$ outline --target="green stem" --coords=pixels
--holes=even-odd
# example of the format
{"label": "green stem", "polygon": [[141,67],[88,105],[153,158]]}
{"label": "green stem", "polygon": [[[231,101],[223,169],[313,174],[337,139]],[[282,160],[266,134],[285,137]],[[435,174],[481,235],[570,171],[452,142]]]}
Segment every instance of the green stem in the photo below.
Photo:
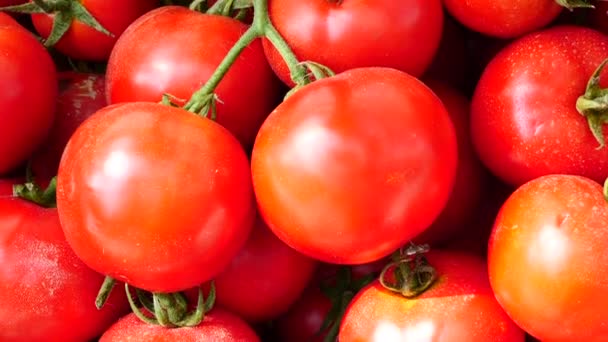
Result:
{"label": "green stem", "polygon": [[[306,68],[300,64],[296,56],[280,34],[272,24],[268,12],[267,0],[254,0],[254,16],[253,23],[247,31],[241,37],[230,50],[218,67],[204,85],[197,91],[192,96],[184,108],[191,112],[197,113],[204,108],[210,108],[209,103],[212,99],[211,95],[215,90],[225,75],[237,59],[244,49],[256,39],[262,37],[266,37],[275,47],[285,61],[291,73],[293,82],[299,85],[305,85],[308,81],[306,75]],[[208,113],[202,113],[204,116]]]}
{"label": "green stem", "polygon": [[97,309],[102,309],[103,305],[104,306],[108,299],[112,291],[116,284],[116,280],[111,277],[107,276],[106,276],[98,293],[98,295],[96,299],[96,305]]}

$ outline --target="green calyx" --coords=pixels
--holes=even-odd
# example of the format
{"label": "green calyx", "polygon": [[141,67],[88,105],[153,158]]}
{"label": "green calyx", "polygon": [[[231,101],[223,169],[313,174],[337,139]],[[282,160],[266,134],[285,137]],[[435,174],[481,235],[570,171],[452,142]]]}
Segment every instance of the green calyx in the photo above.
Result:
{"label": "green calyx", "polygon": [[48,38],[44,40],[44,46],[49,47],[54,46],[64,35],[68,30],[74,20],[79,21],[92,28],[100,32],[109,36],[114,36],[109,31],[102,26],[78,0],[34,0],[24,4],[0,8],[0,11],[6,11],[29,14],[48,14],[53,15],[53,23],[51,32]]}
{"label": "green calyx", "polygon": [[600,87],[600,74],[608,62],[607,58],[597,68],[589,80],[587,86],[585,93],[577,99],[576,106],[577,111],[587,119],[590,130],[599,144],[598,149],[605,147],[605,140],[603,132],[603,125],[608,123],[608,89],[604,89]]}
{"label": "green calyx", "polygon": [[[188,302],[184,294],[180,292],[170,293],[152,293],[136,288],[134,290],[136,299],[134,299],[129,285],[125,283],[125,289],[128,301],[133,312],[139,319],[146,323],[156,325],[160,325],[167,328],[191,327],[198,326],[204,320],[204,315],[212,309],[215,303],[215,285],[211,282],[211,288],[206,301],[201,287],[199,287],[197,304],[194,310],[189,310]],[[112,277],[106,277],[97,296],[96,303],[96,307],[100,309],[104,306],[117,282]]]}
{"label": "green calyx", "polygon": [[429,247],[425,245],[418,246],[413,244],[399,251],[393,256],[393,261],[385,267],[380,275],[379,281],[384,288],[392,292],[397,293],[406,298],[413,298],[421,294],[425,291],[434,283],[437,278],[437,274],[434,268],[431,266],[423,255],[429,251]]}
{"label": "green calyx", "polygon": [[595,6],[593,5],[591,0],[555,0],[557,4],[568,9],[568,10],[572,11],[576,8],[595,8]]}
{"label": "green calyx", "polygon": [[317,333],[319,335],[326,333],[323,342],[332,342],[336,341],[342,319],[348,306],[356,294],[364,287],[370,283],[375,279],[376,274],[371,274],[359,279],[353,279],[350,267],[343,266],[339,268],[335,276],[321,283],[321,291],[332,303],[330,310],[324,320],[321,327]]}
{"label": "green calyx", "polygon": [[56,177],[53,177],[46,188],[47,189],[42,189],[36,182],[31,170],[31,166],[29,164],[26,169],[26,179],[24,184],[17,184],[13,186],[13,196],[26,200],[47,208],[56,208],[56,191],[57,181]]}

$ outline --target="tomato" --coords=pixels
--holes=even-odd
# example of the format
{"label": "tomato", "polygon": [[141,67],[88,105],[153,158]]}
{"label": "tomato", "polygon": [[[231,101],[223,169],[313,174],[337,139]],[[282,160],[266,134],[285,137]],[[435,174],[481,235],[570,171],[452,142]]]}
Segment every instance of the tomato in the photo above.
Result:
{"label": "tomato", "polygon": [[482,190],[485,186],[486,172],[478,158],[471,142],[469,124],[469,100],[453,88],[442,82],[431,80],[424,81],[443,102],[455,126],[458,145],[458,162],[456,180],[447,204],[439,216],[430,227],[415,239],[417,243],[427,243],[433,245],[441,242],[445,242],[469,229],[473,219],[478,213],[478,208],[483,195]]}
{"label": "tomato", "polygon": [[92,271],[79,260],[67,243],[63,234],[56,209],[47,209],[21,199],[0,196],[0,253],[2,264],[0,271],[0,340],[9,342],[60,341],[64,342],[89,340],[99,335],[116,320],[128,311],[128,305],[123,291],[114,291],[105,307],[99,311],[95,306],[95,299],[104,277]]}
{"label": "tomato", "polygon": [[[577,98],[584,93],[588,81],[596,68],[608,55],[608,37],[594,30],[572,26],[560,26],[526,36],[505,48],[488,65],[477,86],[472,102],[471,130],[474,143],[481,159],[490,170],[506,182],[516,186],[543,175],[559,173],[575,174],[589,177],[601,183],[608,175],[608,148],[598,149],[598,144],[589,128],[586,118],[577,112],[576,106]],[[607,72],[603,72],[601,80],[601,86],[608,86]]]}
{"label": "tomato", "polygon": [[17,179],[11,178],[3,178],[5,179],[0,179],[0,198],[3,197],[12,197],[13,195],[13,185],[21,183],[24,183]]}
{"label": "tomato", "polygon": [[216,288],[217,304],[227,309],[250,322],[259,322],[273,319],[286,311],[298,299],[311,279],[316,267],[316,261],[304,256],[287,246],[274,235],[259,218],[246,244],[226,269],[214,279]]}
{"label": "tomato", "polygon": [[331,309],[332,305],[331,300],[320,291],[318,286],[311,288],[304,292],[298,301],[291,307],[287,313],[279,318],[276,323],[276,329],[277,341],[304,342],[323,342],[327,332],[319,333],[323,323]]}
{"label": "tomato", "polygon": [[[17,21],[10,15],[3,12],[0,12],[0,26],[3,26],[7,24],[13,25],[19,25]],[[1,5],[1,0],[0,2],[0,7]]]}
{"label": "tomato", "polygon": [[211,342],[256,342],[261,341],[256,334],[244,321],[237,316],[219,308],[215,308],[206,314],[203,322],[198,326],[190,328],[177,328],[171,329],[156,325],[147,324],[142,321],[133,314],[130,314],[124,317],[107,330],[100,338],[99,342],[171,342],[175,341],[186,342],[196,342],[200,341]]}
{"label": "tomato", "polygon": [[49,54],[34,36],[20,26],[12,24],[6,15],[2,15],[0,26],[0,69],[2,73],[0,80],[0,175],[5,174],[18,166],[41,144],[52,126],[57,92],[57,79],[55,67]]}
{"label": "tomato", "polygon": [[81,123],[91,115],[106,105],[104,89],[105,84],[103,75],[68,72],[59,73],[60,90],[57,100],[57,107],[54,124],[49,135],[45,141],[30,159],[32,170],[37,179],[49,180],[56,175],[60,159],[66,144],[73,133]]}
{"label": "tomato", "polygon": [[468,1],[454,0],[443,0],[444,4],[448,12],[460,22],[472,30],[491,36],[503,38],[514,38],[539,29],[547,25],[556,18],[561,12],[563,8],[554,0],[472,0]]}
{"label": "tomato", "polygon": [[[59,51],[69,57],[80,60],[97,61],[106,61],[109,56],[114,45],[119,37],[132,22],[142,15],[158,6],[158,0],[132,0],[128,1],[112,0],[79,0],[89,13],[106,29],[113,35],[107,35],[77,20],[73,21],[68,30],[57,43],[54,47]],[[37,32],[44,38],[49,37],[56,14],[32,14],[32,22]]]}
{"label": "tomato", "polygon": [[[398,69],[415,76],[421,76],[431,63],[441,40],[443,17],[443,13],[440,0],[413,0],[403,1],[381,0],[370,1],[284,0],[270,0],[268,5],[271,21],[301,61],[313,61],[323,64],[337,73],[350,69],[361,67],[389,67]],[[269,41],[264,40],[264,49],[272,67],[283,82],[293,86],[287,66]]]}
{"label": "tomato", "polygon": [[59,168],[57,202],[61,222],[68,241],[79,257],[94,270],[137,287],[154,292],[174,292],[197,286],[219,274],[229,263],[246,241],[254,221],[255,211],[248,159],[238,141],[225,129],[211,120],[198,117],[181,109],[152,103],[130,103],[106,107],[94,114],[78,128],[66,146]]}
{"label": "tomato", "polygon": [[[231,18],[202,14],[183,7],[167,6],[153,11],[142,17],[128,29],[118,41],[109,61],[107,72],[107,96],[110,103],[137,101],[159,102],[164,94],[168,93],[180,99],[186,100],[203,85],[223,59],[231,47],[241,36],[248,26]],[[258,129],[265,118],[277,104],[279,83],[266,61],[260,41],[256,40],[244,50],[220,83],[216,91],[220,101],[217,105],[217,122],[224,126],[236,136],[248,150],[251,147]]]}
{"label": "tomato", "polygon": [[524,332],[512,322],[494,298],[488,279],[486,266],[483,259],[462,253],[434,251],[428,254],[427,259],[436,270],[439,277],[431,287],[417,297],[409,299],[387,290],[376,280],[358,293],[349,306],[342,322],[339,335],[339,341],[387,341],[468,341],[472,342],[481,341],[509,342],[524,341]]}
{"label": "tomato", "polygon": [[608,328],[603,317],[608,315],[608,298],[605,294],[608,289],[608,278],[607,273],[608,257],[604,252],[608,246],[608,205],[602,194],[602,186],[587,178],[569,175],[550,175],[538,178],[519,187],[504,204],[496,220],[490,241],[488,259],[490,280],[497,299],[511,317],[527,332],[543,341],[600,341],[608,339]]}
{"label": "tomato", "polygon": [[594,4],[596,8],[591,11],[590,17],[590,21],[593,27],[602,32],[608,35],[608,2],[599,1]]}
{"label": "tomato", "polygon": [[316,81],[296,92],[277,107],[261,127],[254,146],[251,160],[254,189],[262,217],[279,238],[301,253],[326,262],[341,264],[359,264],[377,260],[389,254],[429,226],[445,205],[453,184],[457,161],[456,140],[453,126],[441,101],[418,79],[397,70],[385,68],[361,68],[347,71],[337,76]]}

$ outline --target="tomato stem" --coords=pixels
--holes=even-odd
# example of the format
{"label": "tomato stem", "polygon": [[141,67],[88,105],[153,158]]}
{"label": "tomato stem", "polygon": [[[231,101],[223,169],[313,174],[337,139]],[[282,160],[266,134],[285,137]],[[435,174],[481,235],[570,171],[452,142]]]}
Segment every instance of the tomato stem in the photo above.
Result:
{"label": "tomato stem", "polygon": [[[435,269],[431,266],[423,255],[430,249],[426,245],[418,246],[413,244],[404,250],[401,250],[393,256],[394,260],[383,269],[380,275],[379,280],[382,286],[386,289],[392,292],[398,293],[407,298],[412,298],[417,296],[424,292],[433,284],[437,277]],[[388,275],[392,275],[394,279],[390,279]]]}
{"label": "tomato stem", "polygon": [[603,125],[608,123],[608,89],[601,88],[600,83],[600,76],[602,71],[608,62],[608,58],[600,64],[589,79],[585,93],[577,99],[576,105],[577,111],[587,119],[589,127],[593,135],[599,144],[598,149],[605,147],[605,140],[603,130]]}
{"label": "tomato stem", "polygon": [[44,207],[49,208],[56,208],[56,185],[57,187],[56,177],[52,178],[49,184],[46,189],[42,190],[39,186],[33,179],[31,176],[29,176],[30,180],[23,184],[18,184],[13,186],[13,196],[21,198],[37,204]]}
{"label": "tomato stem", "polygon": [[214,97],[211,96],[225,75],[237,59],[244,49],[256,39],[262,37],[266,37],[273,44],[287,64],[291,73],[292,79],[296,85],[303,85],[310,82],[306,74],[307,72],[305,66],[301,64],[287,43],[272,24],[268,12],[267,0],[253,0],[254,16],[253,23],[234,45],[208,80],[199,90],[194,93],[184,107],[185,110],[207,116],[209,110],[213,107],[210,104]]}
{"label": "tomato stem", "polygon": [[568,10],[572,11],[576,8],[595,8],[595,7],[591,2],[591,0],[555,0],[556,3],[563,7],[567,8]]}
{"label": "tomato stem", "polygon": [[116,284],[116,280],[111,277],[107,276],[106,276],[99,291],[95,302],[97,309],[102,309],[103,305],[104,306],[108,299],[112,291]]}

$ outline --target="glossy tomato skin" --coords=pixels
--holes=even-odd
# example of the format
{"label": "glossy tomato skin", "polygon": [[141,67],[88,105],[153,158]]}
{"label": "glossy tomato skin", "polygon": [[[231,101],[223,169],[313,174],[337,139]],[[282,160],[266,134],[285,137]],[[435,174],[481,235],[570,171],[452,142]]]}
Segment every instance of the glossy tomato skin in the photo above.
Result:
{"label": "glossy tomato skin", "polygon": [[[158,6],[159,0],[131,0],[127,1],[113,0],[79,0],[82,4],[99,23],[110,32],[112,36],[107,35],[96,30],[77,20],[73,21],[69,29],[54,47],[63,54],[74,59],[90,61],[106,61],[110,55],[111,51],[117,40],[128,26],[139,17]],[[47,38],[50,34],[54,19],[54,15],[44,14],[32,14],[32,22],[36,30],[42,37]]]}
{"label": "glossy tomato skin", "polygon": [[316,261],[297,252],[285,244],[274,235],[259,218],[246,244],[232,260],[229,266],[213,280],[216,287],[216,303],[250,322],[257,322],[268,321],[277,317],[287,311],[292,304],[297,300],[305,289],[312,277],[317,265]]}
{"label": "glossy tomato skin", "polygon": [[93,269],[140,288],[155,292],[181,291],[202,284],[221,272],[244,244],[253,225],[255,212],[248,159],[238,141],[225,129],[211,120],[201,118],[178,108],[151,103],[130,103],[106,107],[96,113],[78,128],[68,143],[59,166],[57,203],[62,224],[68,241],[82,260]]}
{"label": "glossy tomato skin", "polygon": [[489,341],[524,342],[524,332],[513,323],[496,301],[489,284],[485,262],[481,258],[464,253],[432,251],[427,257],[430,263],[437,270],[439,277],[429,289],[414,299],[407,299],[384,289],[378,279],[359,292],[348,307],[340,328],[338,340],[351,342],[433,341],[442,342],[461,341],[482,342]]}
{"label": "glossy tomato skin", "polygon": [[460,22],[472,30],[491,36],[502,38],[514,38],[539,29],[547,25],[556,18],[564,8],[557,4],[555,0],[473,0],[469,1],[453,0],[444,0],[443,2],[448,12]]}
{"label": "glossy tomato skin", "polygon": [[[310,0],[301,1],[283,0],[270,0],[268,5],[271,20],[298,58],[302,61],[313,61],[323,64],[337,73],[353,68],[379,66],[395,68],[415,76],[421,76],[432,61],[440,42],[443,22],[443,12],[440,0],[418,0],[396,1],[388,0],[360,1],[348,0],[344,1]],[[276,50],[268,40],[264,40],[264,49],[272,67],[282,81],[289,85],[293,85],[288,68]]]}
{"label": "glossy tomato skin", "polygon": [[[484,164],[495,174],[506,182],[516,186],[543,175],[559,173],[574,174],[589,177],[602,183],[608,175],[608,148],[597,149],[598,145],[588,126],[586,119],[576,111],[576,99],[585,92],[586,84],[596,68],[608,55],[608,37],[591,29],[572,26],[561,26],[528,35],[508,46],[497,55],[486,68],[477,86],[472,102],[471,130],[474,144]],[[608,74],[603,72],[600,83],[602,87],[608,86]]]}
{"label": "glossy tomato skin", "polygon": [[138,318],[132,313],[122,318],[103,334],[99,341],[102,342],[172,342],[176,341],[185,342],[197,342],[201,341],[210,342],[260,342],[259,338],[250,326],[237,316],[220,308],[215,308],[206,314],[204,320],[199,326],[188,328],[179,328],[171,329],[145,323]]}
{"label": "glossy tomato skin", "polygon": [[604,318],[608,313],[606,269],[608,257],[604,252],[608,246],[608,205],[602,194],[602,186],[587,178],[569,175],[549,175],[531,181],[518,188],[504,204],[496,220],[489,243],[488,261],[490,280],[497,299],[511,317],[527,332],[543,341],[605,341],[608,337],[608,330]]}
{"label": "glossy tomato skin", "polygon": [[326,262],[341,264],[359,264],[377,260],[389,254],[429,226],[445,205],[454,180],[457,159],[456,140],[453,126],[441,101],[417,79],[395,69],[381,68],[359,68],[312,83],[294,94],[275,109],[262,126],[255,142],[252,157],[252,168],[254,188],[262,217],[279,238],[302,253]]}
{"label": "glossy tomato skin", "polygon": [[52,128],[46,140],[30,159],[32,171],[38,181],[42,180],[47,181],[56,176],[60,159],[64,149],[71,136],[81,123],[95,112],[106,106],[105,89],[105,79],[103,75],[88,73],[64,72],[59,74],[60,89],[58,93],[55,120]]}
{"label": "glossy tomato skin", "polygon": [[[161,101],[163,94],[167,93],[185,101],[204,84],[223,59],[231,47],[247,29],[246,25],[231,18],[202,14],[183,7],[167,6],[148,13],[131,26],[118,41],[109,61],[107,72],[107,97],[109,103],[137,101],[146,101],[157,102]],[[278,102],[279,83],[266,61],[260,41],[256,40],[244,50],[215,90],[221,102],[217,104],[217,122],[224,126],[236,136],[248,150],[252,145],[259,127]],[[162,37],[158,36],[159,29],[163,32]]]}
{"label": "glossy tomato skin", "polygon": [[470,138],[470,108],[468,99],[452,87],[443,82],[434,80],[425,80],[425,82],[442,101],[448,112],[455,128],[458,145],[458,163],[455,183],[447,204],[439,216],[428,229],[415,238],[416,243],[427,243],[433,245],[446,242],[456,236],[465,234],[477,213],[481,199],[484,193],[482,189],[486,186],[487,173],[478,158]]}
{"label": "glossy tomato skin", "polygon": [[61,229],[56,209],[46,209],[18,198],[8,198],[0,195],[0,252],[2,263],[0,270],[0,340],[8,342],[34,342],[38,341],[75,342],[89,340],[99,335],[116,320],[129,310],[123,290],[113,292],[104,308],[99,311],[95,306],[95,299],[104,277],[86,267],[77,257],[68,245]]}
{"label": "glossy tomato skin", "polygon": [[0,80],[0,175],[5,174],[23,162],[43,142],[53,123],[55,105],[55,99],[57,95],[57,77],[54,63],[46,50],[30,32],[15,24],[13,20],[3,15],[5,19],[0,19],[0,69],[2,73]]}

